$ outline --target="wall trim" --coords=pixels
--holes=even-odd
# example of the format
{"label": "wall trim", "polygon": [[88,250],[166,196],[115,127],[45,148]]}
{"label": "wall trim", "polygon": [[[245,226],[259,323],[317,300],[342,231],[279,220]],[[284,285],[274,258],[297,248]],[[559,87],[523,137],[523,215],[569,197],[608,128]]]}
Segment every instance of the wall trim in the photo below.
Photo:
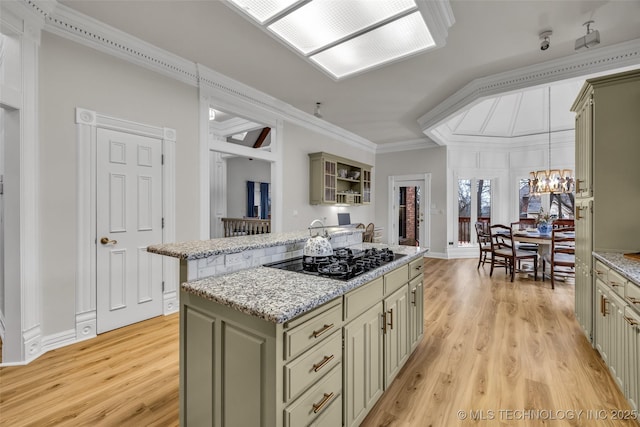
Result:
{"label": "wall trim", "polygon": [[425,134],[429,137],[430,132],[453,114],[478,101],[482,98],[528,87],[574,78],[582,77],[611,70],[640,65],[640,39],[636,39],[614,45],[591,49],[568,56],[473,80],[444,101],[420,117],[418,123]]}
{"label": "wall trim", "polygon": [[420,150],[422,149],[439,147],[440,145],[434,142],[427,138],[419,138],[410,140],[387,143],[377,145],[375,153],[378,154],[383,154],[415,150]]}
{"label": "wall trim", "polygon": [[[99,114],[94,111],[78,107],[75,116],[77,135],[77,229],[76,319],[75,342],[95,337],[97,333],[96,291],[96,201],[94,191],[96,180],[96,149],[98,129],[107,129],[154,138],[161,141],[164,158],[163,173],[163,216],[165,220],[163,231],[163,243],[175,242],[175,155],[176,133],[174,129],[148,125]],[[177,311],[178,269],[178,261],[168,257],[162,257],[163,279],[165,284],[163,296],[163,314],[169,314]]]}

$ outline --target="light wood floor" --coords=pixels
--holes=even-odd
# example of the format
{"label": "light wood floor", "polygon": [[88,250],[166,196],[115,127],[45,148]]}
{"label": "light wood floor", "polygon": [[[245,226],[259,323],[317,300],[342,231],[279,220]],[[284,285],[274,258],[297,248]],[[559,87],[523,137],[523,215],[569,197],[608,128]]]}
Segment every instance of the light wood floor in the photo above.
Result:
{"label": "light wood floor", "polygon": [[[476,270],[477,260],[458,260],[450,261],[430,259],[425,262],[425,336],[418,348],[396,379],[364,421],[362,426],[516,426],[611,426],[636,425],[634,421],[612,421],[611,410],[630,409],[595,350],[588,343],[574,317],[574,286],[559,282],[552,291],[549,281],[542,282],[527,278],[517,278],[512,284],[507,278],[503,269],[494,271],[493,279],[489,277],[489,266]],[[593,411],[593,418],[606,415],[608,420],[590,420],[588,411]],[[572,420],[548,419],[552,416],[567,418],[576,415]],[[479,420],[471,420],[471,410]],[[578,410],[586,411],[579,418]]]}
{"label": "light wood floor", "polygon": [[[456,425],[493,426],[619,426],[636,424],[612,421],[609,409],[629,409],[598,355],[588,344],[573,317],[573,286],[560,283],[553,292],[548,284],[521,278],[511,284],[499,269],[490,280],[487,267],[476,270],[476,260],[425,260],[425,338],[407,364],[364,422],[363,426],[425,426],[444,427]],[[104,334],[94,339],[47,353],[27,366],[0,368],[0,426],[178,426],[178,316],[157,318]],[[567,412],[551,412],[555,416],[570,416],[570,411],[584,410],[608,416],[608,420],[587,420],[587,413],[573,420],[521,420],[525,412],[515,412],[530,409]],[[475,416],[495,419],[482,421],[458,420],[458,411],[476,411]]]}

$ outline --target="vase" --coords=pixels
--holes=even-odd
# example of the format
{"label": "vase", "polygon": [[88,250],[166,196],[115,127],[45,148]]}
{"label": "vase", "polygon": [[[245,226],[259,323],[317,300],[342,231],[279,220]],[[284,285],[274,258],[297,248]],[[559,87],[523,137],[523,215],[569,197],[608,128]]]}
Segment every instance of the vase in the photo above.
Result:
{"label": "vase", "polygon": [[537,228],[539,233],[542,235],[548,235],[550,234],[552,229],[552,225],[549,223],[540,223]]}

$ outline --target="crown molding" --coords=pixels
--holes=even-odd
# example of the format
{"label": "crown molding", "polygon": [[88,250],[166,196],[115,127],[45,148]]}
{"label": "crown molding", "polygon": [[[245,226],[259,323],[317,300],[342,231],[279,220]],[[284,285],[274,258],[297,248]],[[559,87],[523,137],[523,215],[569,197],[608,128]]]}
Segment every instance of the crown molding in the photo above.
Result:
{"label": "crown molding", "polygon": [[[467,136],[456,136],[448,141],[447,146],[452,149],[458,150],[503,150],[514,151],[527,150],[537,147],[543,147],[547,150],[549,143],[547,134],[533,134],[524,136],[499,138],[493,137]],[[575,134],[574,129],[552,132],[551,144],[553,148],[566,147],[574,147],[575,141]]]}
{"label": "crown molding", "polygon": [[640,38],[610,46],[595,49],[591,49],[565,57],[473,80],[444,101],[418,119],[418,123],[425,134],[430,137],[433,129],[455,113],[484,97],[495,95],[524,88],[573,78],[577,78],[611,70],[640,65]]}
{"label": "crown molding", "polygon": [[342,141],[348,145],[374,153],[377,145],[368,140],[298,109],[280,100],[213,70],[201,64],[197,64],[199,85],[202,95],[225,102],[225,104],[240,110],[248,108],[294,123],[303,127]]}
{"label": "crown molding", "polygon": [[427,138],[422,138],[416,139],[382,144],[378,145],[376,150],[376,154],[383,154],[406,151],[415,150],[438,147],[439,145],[432,141]]}
{"label": "crown molding", "polygon": [[41,16],[44,21],[44,30],[159,73],[200,89],[214,98],[224,99],[228,104],[244,108],[250,106],[270,116],[282,119],[339,140],[347,144],[369,152],[375,152],[376,144],[368,140],[313,116],[269,95],[197,63],[187,60],[74,10],[53,0],[17,0],[29,13]]}

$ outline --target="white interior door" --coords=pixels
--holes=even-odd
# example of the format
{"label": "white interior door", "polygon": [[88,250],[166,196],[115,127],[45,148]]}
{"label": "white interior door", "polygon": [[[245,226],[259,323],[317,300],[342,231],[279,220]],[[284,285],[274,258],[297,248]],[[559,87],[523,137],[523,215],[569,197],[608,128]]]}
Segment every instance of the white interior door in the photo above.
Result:
{"label": "white interior door", "polygon": [[97,243],[96,285],[97,332],[101,333],[162,314],[162,257],[145,251],[148,245],[162,242],[162,140],[98,128],[97,133],[96,221]]}

